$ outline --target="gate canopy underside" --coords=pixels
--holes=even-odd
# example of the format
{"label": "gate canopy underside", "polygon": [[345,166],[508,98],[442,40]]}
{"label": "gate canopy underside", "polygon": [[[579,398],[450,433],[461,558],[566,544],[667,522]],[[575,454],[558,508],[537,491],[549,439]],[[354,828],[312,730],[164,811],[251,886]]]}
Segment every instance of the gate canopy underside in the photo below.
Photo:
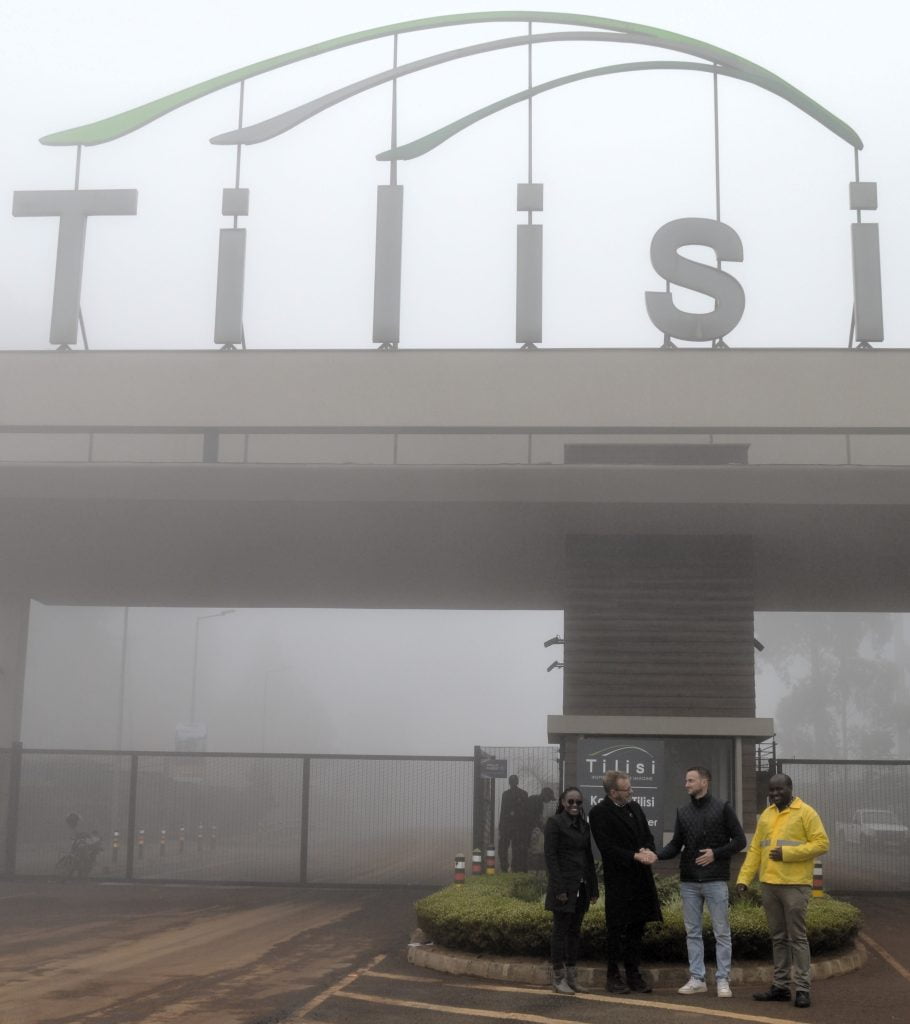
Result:
{"label": "gate canopy underside", "polygon": [[756,610],[910,610],[910,421],[903,382],[910,378],[910,351],[613,351],[246,352],[0,353],[0,555],[4,591],[60,604],[554,609],[565,607],[566,540],[573,535],[734,535],[752,539]]}
{"label": "gate canopy underside", "polygon": [[[461,489],[432,501],[312,500],[306,497],[308,478],[325,479],[325,472],[294,471],[302,496],[254,500],[209,495],[197,487],[187,497],[104,497],[102,482],[122,483],[136,471],[109,469],[94,481],[95,497],[4,497],[0,504],[0,552],[6,584],[15,581],[33,598],[51,604],[350,607],[556,609],[565,607],[565,548],[568,535],[740,535],[753,539],[755,608],[761,610],[910,609],[910,536],[907,505],[788,503],[769,501],[626,501],[466,500]],[[837,474],[825,473],[818,486],[831,496]],[[615,473],[595,471],[609,491]],[[689,473],[689,486],[698,494],[700,473]],[[558,472],[546,489],[560,493]],[[264,488],[270,475],[253,474]],[[9,484],[9,474],[0,469],[0,484]]]}

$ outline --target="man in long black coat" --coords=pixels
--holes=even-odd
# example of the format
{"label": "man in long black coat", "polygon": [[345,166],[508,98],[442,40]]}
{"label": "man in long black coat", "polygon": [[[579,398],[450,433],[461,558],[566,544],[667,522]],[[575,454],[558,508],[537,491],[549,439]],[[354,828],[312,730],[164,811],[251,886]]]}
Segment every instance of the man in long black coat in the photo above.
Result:
{"label": "man in long black coat", "polygon": [[[651,987],[641,974],[640,966],[643,935],[647,921],[662,921],[662,916],[654,880],[650,865],[654,859],[655,842],[642,809],[631,797],[632,789],[629,774],[612,771],[604,775],[605,798],[590,810],[589,821],[593,837],[602,857],[605,898],[607,967],[607,990],[614,993],[651,991]],[[625,982],[620,972],[620,963],[625,967]]]}

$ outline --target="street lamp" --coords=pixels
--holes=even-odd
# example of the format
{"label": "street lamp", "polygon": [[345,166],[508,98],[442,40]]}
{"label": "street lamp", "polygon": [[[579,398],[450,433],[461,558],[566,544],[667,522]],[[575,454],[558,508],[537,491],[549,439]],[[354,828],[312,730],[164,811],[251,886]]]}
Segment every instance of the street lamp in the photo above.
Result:
{"label": "street lamp", "polygon": [[190,724],[196,724],[196,705],[197,683],[198,655],[199,643],[199,629],[201,621],[208,619],[224,616],[235,613],[236,609],[225,609],[225,610],[196,617],[193,666],[190,708]]}

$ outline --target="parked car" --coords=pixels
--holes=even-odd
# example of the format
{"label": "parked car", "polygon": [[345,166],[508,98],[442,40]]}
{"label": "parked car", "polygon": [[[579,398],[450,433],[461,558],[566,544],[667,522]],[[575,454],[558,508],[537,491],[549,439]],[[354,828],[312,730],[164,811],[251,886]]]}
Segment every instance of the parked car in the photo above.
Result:
{"label": "parked car", "polygon": [[855,811],[850,821],[836,824],[837,833],[844,842],[854,844],[873,844],[895,846],[907,843],[910,838],[910,829],[899,822],[892,811],[887,809],[860,809]]}

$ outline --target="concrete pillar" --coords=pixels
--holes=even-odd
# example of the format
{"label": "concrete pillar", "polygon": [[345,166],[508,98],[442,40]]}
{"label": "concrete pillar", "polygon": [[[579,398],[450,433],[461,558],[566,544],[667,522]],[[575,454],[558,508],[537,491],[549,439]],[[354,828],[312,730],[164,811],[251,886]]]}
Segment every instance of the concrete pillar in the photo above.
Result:
{"label": "concrete pillar", "polygon": [[750,538],[690,536],[571,536],[567,543],[567,594],[565,612],[564,715],[656,715],[753,717],[755,710],[752,554]]}
{"label": "concrete pillar", "polygon": [[20,741],[25,679],[25,670],[29,609],[29,598],[0,593],[0,870],[7,872],[14,870],[14,856],[9,846],[15,830],[9,831],[10,797],[10,781],[19,757],[12,753],[12,747]]}
{"label": "concrete pillar", "polygon": [[8,748],[15,742],[20,741],[25,680],[25,669],[30,599],[21,595],[11,595],[0,592],[0,749]]}
{"label": "concrete pillar", "polygon": [[[567,539],[567,591],[565,608],[564,689],[564,716],[719,718],[751,719],[755,716],[753,571],[751,538],[734,536],[637,536],[572,536]],[[729,799],[738,800],[748,822],[755,799],[754,746],[748,741],[730,748]],[[685,766],[674,761],[683,756],[710,763],[712,743],[705,741],[700,755],[698,742],[668,741],[667,791],[671,793]],[[576,742],[566,739],[567,774],[574,771]]]}

